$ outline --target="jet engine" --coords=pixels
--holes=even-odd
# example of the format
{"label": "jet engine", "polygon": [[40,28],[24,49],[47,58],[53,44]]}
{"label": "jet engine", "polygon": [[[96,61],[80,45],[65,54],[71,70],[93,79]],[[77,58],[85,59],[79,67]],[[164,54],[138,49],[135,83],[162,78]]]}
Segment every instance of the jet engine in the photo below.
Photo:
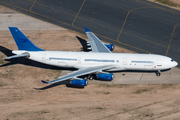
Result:
{"label": "jet engine", "polygon": [[111,51],[115,50],[114,49],[114,45],[112,44],[105,44],[107,43],[103,44]]}
{"label": "jet engine", "polygon": [[113,73],[104,73],[100,74],[97,74],[97,78],[109,81],[113,80]]}
{"label": "jet engine", "polygon": [[87,79],[78,79],[76,80],[71,80],[71,84],[73,85],[82,86],[87,86]]}
{"label": "jet engine", "polygon": [[[113,51],[115,46],[112,44],[102,43],[111,51]],[[89,42],[87,42],[87,46],[88,48],[86,49],[91,50],[91,46]]]}

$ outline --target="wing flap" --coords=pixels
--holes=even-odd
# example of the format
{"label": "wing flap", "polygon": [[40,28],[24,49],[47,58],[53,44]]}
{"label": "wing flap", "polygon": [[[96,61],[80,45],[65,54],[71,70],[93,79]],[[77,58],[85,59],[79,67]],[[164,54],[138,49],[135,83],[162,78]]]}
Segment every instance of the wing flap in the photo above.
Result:
{"label": "wing flap", "polygon": [[63,81],[74,78],[78,78],[76,77],[88,74],[93,73],[104,70],[115,68],[117,66],[111,65],[107,65],[105,66],[99,66],[87,68],[78,70],[63,76],[58,78],[58,79],[53,80],[49,82],[43,81],[42,79],[42,82],[47,84],[51,84]]}

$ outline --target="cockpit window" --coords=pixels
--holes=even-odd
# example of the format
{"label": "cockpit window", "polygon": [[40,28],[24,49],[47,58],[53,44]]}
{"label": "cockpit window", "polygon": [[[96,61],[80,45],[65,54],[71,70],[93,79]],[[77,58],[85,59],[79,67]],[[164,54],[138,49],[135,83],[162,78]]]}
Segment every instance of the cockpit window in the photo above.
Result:
{"label": "cockpit window", "polygon": [[174,62],[173,58],[172,60],[171,58],[171,62]]}

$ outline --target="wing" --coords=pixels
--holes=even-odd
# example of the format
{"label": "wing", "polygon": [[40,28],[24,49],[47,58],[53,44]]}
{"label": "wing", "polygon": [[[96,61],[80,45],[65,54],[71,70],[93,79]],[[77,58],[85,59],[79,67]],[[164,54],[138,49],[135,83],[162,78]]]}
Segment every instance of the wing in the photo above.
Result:
{"label": "wing", "polygon": [[115,68],[117,66],[111,65],[105,65],[107,66],[103,66],[89,67],[84,69],[80,69],[78,70],[63,76],[58,78],[59,79],[52,80],[54,81],[47,82],[42,80],[42,82],[47,84],[51,84],[63,81],[70,79],[79,79],[77,77],[88,74],[93,73],[104,70]]}
{"label": "wing", "polygon": [[111,51],[100,41],[98,37],[87,28],[85,26],[85,31],[87,36],[89,40],[90,46],[91,44],[92,52],[100,52],[111,53]]}

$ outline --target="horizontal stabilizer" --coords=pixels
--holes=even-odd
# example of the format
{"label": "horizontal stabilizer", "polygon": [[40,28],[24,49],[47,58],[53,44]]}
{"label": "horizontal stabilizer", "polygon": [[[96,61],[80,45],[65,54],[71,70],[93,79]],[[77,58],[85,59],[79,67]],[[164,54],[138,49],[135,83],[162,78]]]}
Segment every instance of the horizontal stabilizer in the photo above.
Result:
{"label": "horizontal stabilizer", "polygon": [[21,54],[11,56],[9,57],[5,57],[2,59],[9,59],[21,57],[30,57],[30,54],[26,52]]}

